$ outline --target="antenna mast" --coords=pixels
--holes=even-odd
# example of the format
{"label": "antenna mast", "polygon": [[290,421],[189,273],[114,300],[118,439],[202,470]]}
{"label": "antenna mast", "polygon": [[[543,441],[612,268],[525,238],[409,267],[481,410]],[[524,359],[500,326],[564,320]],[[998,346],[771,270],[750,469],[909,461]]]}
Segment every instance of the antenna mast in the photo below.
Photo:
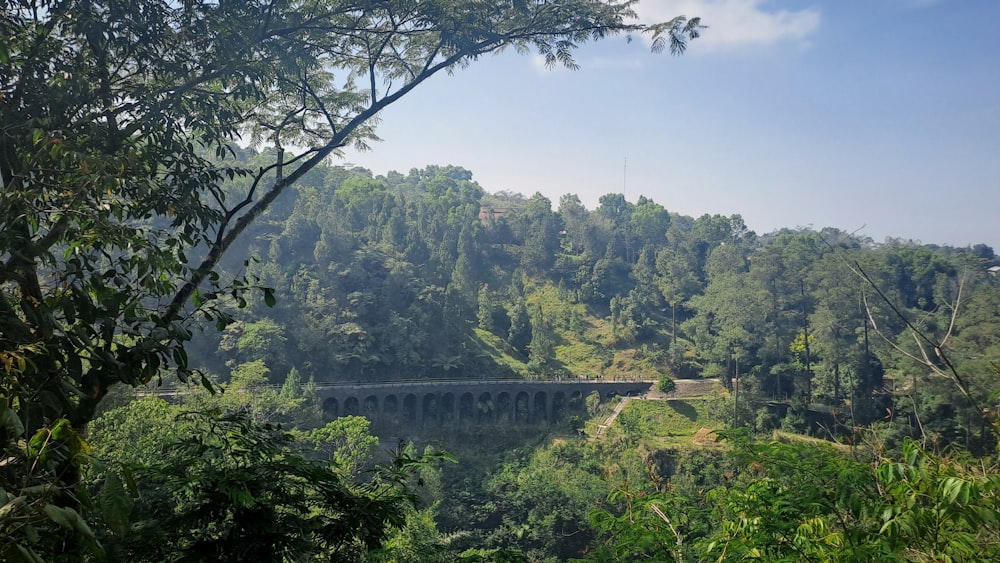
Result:
{"label": "antenna mast", "polygon": [[627,198],[627,155],[624,159],[623,174],[623,189],[622,196]]}

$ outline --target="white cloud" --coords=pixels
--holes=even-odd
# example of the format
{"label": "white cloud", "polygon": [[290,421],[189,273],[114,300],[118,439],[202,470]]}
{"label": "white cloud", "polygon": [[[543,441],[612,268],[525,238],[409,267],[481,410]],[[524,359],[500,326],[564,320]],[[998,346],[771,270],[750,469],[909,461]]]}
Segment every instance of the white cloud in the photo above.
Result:
{"label": "white cloud", "polygon": [[541,72],[550,70],[546,66],[544,56],[534,53],[529,55],[531,67],[537,71]]}
{"label": "white cloud", "polygon": [[701,17],[703,24],[709,26],[696,43],[698,50],[732,48],[755,45],[766,45],[783,41],[806,42],[808,37],[818,29],[821,17],[818,8],[808,8],[793,10],[771,8],[764,0],[644,0],[635,8],[642,22],[649,23],[666,21],[676,16]]}

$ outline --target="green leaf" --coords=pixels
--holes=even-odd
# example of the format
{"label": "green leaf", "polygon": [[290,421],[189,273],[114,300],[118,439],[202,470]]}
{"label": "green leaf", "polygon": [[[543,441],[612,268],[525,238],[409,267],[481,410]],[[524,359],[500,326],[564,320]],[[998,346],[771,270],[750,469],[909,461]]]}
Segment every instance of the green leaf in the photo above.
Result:
{"label": "green leaf", "polygon": [[213,397],[216,393],[216,388],[208,378],[203,375],[199,378],[201,383],[201,384]]}
{"label": "green leaf", "polygon": [[[48,428],[41,428],[33,435],[28,444],[27,452],[30,457],[39,457],[43,452],[43,450],[47,444],[50,434]],[[44,460],[40,461],[44,464]]]}
{"label": "green leaf", "polygon": [[39,541],[40,537],[38,530],[35,526],[30,525],[26,525],[23,529],[24,536],[30,544],[35,544]]}
{"label": "green leaf", "polygon": [[[72,530],[84,537],[91,540],[95,538],[95,536],[92,530],[80,514],[74,509],[66,507],[55,507],[55,505],[46,505],[46,508],[50,507],[59,508],[68,521]],[[91,546],[92,550],[95,546]]]}
{"label": "green leaf", "polygon": [[75,526],[74,520],[71,514],[76,515],[75,511],[71,509],[61,507],[51,504],[46,504],[43,509],[46,515],[55,523],[68,530],[74,530]]}
{"label": "green leaf", "polygon": [[183,348],[178,347],[173,349],[172,354],[174,360],[178,368],[183,370],[188,368],[188,358],[187,354]]}
{"label": "green leaf", "polygon": [[0,522],[7,518],[22,505],[24,505],[28,497],[24,494],[13,499],[0,508]]}
{"label": "green leaf", "polygon": [[66,301],[63,305],[63,312],[66,319],[66,322],[71,324],[75,322],[76,318],[76,311],[74,306],[71,301]]}
{"label": "green leaf", "polygon": [[111,531],[120,537],[124,536],[128,529],[133,502],[127,493],[122,481],[117,472],[111,471],[107,476],[99,497],[99,501],[103,518]]}
{"label": "green leaf", "polygon": [[265,304],[269,307],[274,307],[276,303],[276,299],[274,293],[274,289],[266,287],[263,288]]}
{"label": "green leaf", "polygon": [[0,405],[0,427],[5,433],[8,439],[13,439],[20,436],[24,433],[24,428],[19,418],[14,411],[10,409],[5,405]]}
{"label": "green leaf", "polygon": [[26,487],[20,490],[23,495],[42,496],[56,492],[59,488],[55,485],[48,483]]}
{"label": "green leaf", "polygon": [[32,563],[44,563],[44,560],[40,557],[32,550],[20,544],[15,544],[14,546],[17,551],[19,556],[21,557],[21,561]]}

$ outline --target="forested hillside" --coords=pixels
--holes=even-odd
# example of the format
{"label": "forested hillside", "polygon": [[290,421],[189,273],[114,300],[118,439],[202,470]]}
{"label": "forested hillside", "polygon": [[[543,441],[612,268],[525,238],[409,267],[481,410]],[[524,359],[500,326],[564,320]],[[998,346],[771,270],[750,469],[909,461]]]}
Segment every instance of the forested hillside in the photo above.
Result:
{"label": "forested hillside", "polygon": [[[675,203],[608,193],[590,210],[573,194],[554,201],[478,185],[464,168],[435,166],[377,177],[362,169],[330,165],[345,147],[367,150],[387,109],[430,80],[505,50],[534,55],[544,66],[576,69],[578,47],[617,35],[678,56],[706,29],[694,14],[639,19],[637,0],[184,0],[18,0],[0,11],[0,547],[0,560],[13,562],[316,561],[448,563],[594,561],[961,561],[1000,560],[1000,464],[997,457],[1000,306],[999,260],[988,246],[954,248],[867,239],[835,229],[755,233],[738,215],[687,217],[671,211]],[[322,383],[511,378],[563,380],[577,378],[655,380],[659,393],[625,398],[592,390],[567,400],[576,412],[546,425],[513,414],[529,401],[513,398],[507,418],[481,416],[493,426],[425,424],[414,437],[380,438],[363,416],[331,416],[320,401]],[[965,162],[942,152],[949,171]],[[692,395],[670,394],[673,387],[706,390]]]}
{"label": "forested hillside", "polygon": [[[335,290],[324,282],[327,274],[367,284],[364,268],[327,270],[352,244],[330,232],[316,267],[314,306],[343,298],[344,313],[314,309],[300,324],[308,330],[292,335],[286,317],[272,323],[248,316],[222,339],[204,338],[207,349],[233,348],[238,363],[203,372],[189,361],[189,345],[205,323],[223,329],[234,321],[231,309],[256,298],[272,304],[276,294],[237,267],[221,273],[223,256],[241,260],[236,247],[264,212],[273,212],[256,235],[278,238],[297,204],[309,211],[308,198],[283,197],[327,172],[320,166],[345,147],[368,148],[382,112],[431,79],[505,50],[536,54],[548,67],[579,68],[573,53],[583,44],[619,35],[646,37],[652,50],[681,54],[702,28],[697,17],[678,16],[659,22],[639,22],[635,1],[593,0],[482,2],[442,0],[86,1],[18,0],[0,10],[0,362],[0,560],[15,562],[110,560],[117,561],[242,561],[367,560],[405,527],[414,496],[405,476],[429,457],[402,451],[360,475],[339,462],[337,420],[312,440],[289,434],[292,422],[302,432],[316,429],[315,397],[291,365],[313,374],[322,346],[333,346],[337,363],[370,377],[376,351],[360,322],[352,327],[348,316],[369,306],[349,284]],[[405,291],[420,288],[416,312],[451,319],[435,303],[448,295],[420,284],[439,272],[414,272],[395,293],[386,286],[384,298],[414,303]],[[211,396],[204,399],[189,389],[169,395],[174,402],[116,394],[163,381],[200,384]],[[396,366],[416,363],[429,346],[398,344]],[[363,186],[353,195],[339,183],[322,182],[316,196],[367,197]],[[247,162],[237,145],[276,146]],[[268,374],[289,384],[283,395],[265,386]],[[348,433],[367,445],[373,438],[355,424]],[[447,346],[429,362],[451,364]],[[400,323],[415,319],[400,306]],[[343,226],[363,231],[357,217]],[[304,243],[315,262],[315,241]]]}
{"label": "forested hillside", "polygon": [[758,236],[737,215],[689,217],[670,212],[670,204],[641,197],[633,204],[617,193],[603,196],[597,209],[589,210],[571,193],[555,204],[539,194],[487,193],[462,167],[432,167],[375,178],[364,169],[319,168],[280,201],[243,239],[251,262],[229,265],[274,290],[274,307],[261,294],[249,295],[235,322],[221,333],[205,332],[192,359],[224,377],[234,365],[263,360],[276,384],[293,368],[318,381],[383,381],[403,378],[566,377],[720,378],[738,400],[728,422],[764,430],[814,431],[836,436],[850,428],[879,424],[894,441],[923,434],[985,453],[994,445],[981,411],[995,386],[991,364],[998,356],[1000,284],[989,268],[1000,263],[990,247],[951,248],[898,240],[877,242],[834,229],[787,229]]}

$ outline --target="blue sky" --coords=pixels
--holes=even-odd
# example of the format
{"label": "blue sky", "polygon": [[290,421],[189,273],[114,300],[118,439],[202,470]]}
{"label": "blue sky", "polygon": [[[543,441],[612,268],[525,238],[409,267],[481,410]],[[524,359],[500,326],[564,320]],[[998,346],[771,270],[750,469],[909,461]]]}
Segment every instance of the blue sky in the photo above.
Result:
{"label": "blue sky", "polygon": [[701,16],[708,28],[683,57],[650,54],[645,44],[614,38],[585,46],[576,54],[581,71],[545,70],[537,57],[510,52],[478,61],[451,76],[438,75],[384,112],[377,132],[383,140],[366,153],[346,152],[343,159],[381,174],[434,164],[465,166],[485,190],[544,194],[557,209],[561,195],[573,192],[592,210],[602,194],[624,192],[631,202],[643,194],[673,211],[692,216],[739,213],[758,235],[784,227],[837,227],[883,241],[887,236],[960,246],[982,242],[1000,248],[1000,0],[840,0],[827,2],[746,0],[643,0],[639,9],[643,21],[662,21],[676,15]]}

